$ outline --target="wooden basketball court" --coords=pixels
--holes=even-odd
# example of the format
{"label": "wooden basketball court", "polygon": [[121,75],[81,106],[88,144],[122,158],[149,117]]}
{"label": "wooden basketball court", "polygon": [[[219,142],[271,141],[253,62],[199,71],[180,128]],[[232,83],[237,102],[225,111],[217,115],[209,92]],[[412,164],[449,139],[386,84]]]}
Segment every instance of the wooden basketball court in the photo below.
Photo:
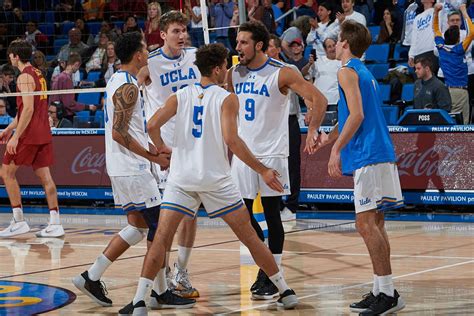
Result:
{"label": "wooden basketball court", "polygon": [[[257,315],[281,314],[290,315],[350,315],[349,304],[371,289],[372,274],[370,260],[365,246],[355,230],[353,221],[315,220],[298,220],[285,223],[286,239],[283,261],[284,271],[288,283],[298,294],[300,302],[296,310],[288,311],[277,309],[273,301],[251,301],[248,289],[254,280],[257,269],[251,262],[249,254],[222,221],[200,218],[198,233],[189,268],[193,285],[202,293],[195,308],[187,310],[162,310],[161,314],[234,314]],[[67,233],[65,239],[43,239],[34,237],[34,232],[15,239],[0,239],[0,315],[27,315],[49,310],[48,315],[113,315],[133,298],[146,247],[145,241],[132,248],[110,267],[103,278],[114,303],[114,307],[104,308],[96,305],[75,289],[70,279],[88,268],[112,237],[124,224],[125,216],[63,215],[62,220]],[[407,306],[401,313],[409,315],[472,315],[474,310],[474,224],[457,223],[407,222],[389,221],[386,226],[391,242],[392,261],[396,287],[406,301]],[[45,309],[34,309],[39,300],[47,301],[40,286],[28,282],[66,289],[64,301],[54,303]],[[26,215],[33,232],[37,231],[47,219],[46,215]],[[11,215],[1,214],[0,225],[7,226]],[[150,315],[158,315],[161,311],[150,311]],[[170,259],[173,263],[176,256],[175,251]]]}

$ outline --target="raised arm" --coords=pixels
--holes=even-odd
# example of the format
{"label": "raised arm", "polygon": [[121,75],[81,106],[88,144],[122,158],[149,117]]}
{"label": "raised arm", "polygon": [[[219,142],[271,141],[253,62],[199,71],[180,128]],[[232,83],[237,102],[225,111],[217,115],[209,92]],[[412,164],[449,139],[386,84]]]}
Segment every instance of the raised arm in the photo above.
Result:
{"label": "raised arm", "polygon": [[163,155],[157,154],[153,154],[142,146],[138,141],[131,136],[129,132],[129,126],[132,115],[137,102],[139,90],[136,85],[127,83],[118,88],[113,96],[114,107],[112,136],[113,140],[134,153],[143,157],[153,162],[160,164],[161,167],[166,166],[166,162],[168,159]]}
{"label": "raised arm", "polygon": [[474,26],[470,17],[466,9],[466,6],[467,5],[463,4],[460,6],[460,10],[462,14],[466,24],[467,30],[467,35],[462,44],[463,46],[464,51],[466,51],[474,39]]}
{"label": "raised arm", "polygon": [[308,130],[308,134],[306,142],[305,151],[311,154],[313,150],[317,136],[317,132],[324,118],[328,102],[325,96],[311,83],[307,81],[299,74],[294,70],[288,67],[285,67],[280,70],[279,85],[282,91],[290,89],[303,98],[308,106],[308,112],[310,119]]}
{"label": "raised arm", "polygon": [[443,6],[442,4],[438,3],[437,3],[434,8],[434,16],[433,25],[432,25],[435,38],[438,37],[442,37],[442,34],[440,30],[439,23],[439,12],[442,10]]}
{"label": "raised arm", "polygon": [[241,160],[256,172],[261,175],[267,185],[274,190],[279,192],[283,192],[283,187],[281,183],[278,179],[279,175],[277,171],[272,169],[268,168],[259,161],[248,148],[245,143],[238,135],[237,119],[239,110],[239,101],[237,96],[232,93],[224,100],[222,107],[221,122],[222,134],[225,142],[231,151]]}

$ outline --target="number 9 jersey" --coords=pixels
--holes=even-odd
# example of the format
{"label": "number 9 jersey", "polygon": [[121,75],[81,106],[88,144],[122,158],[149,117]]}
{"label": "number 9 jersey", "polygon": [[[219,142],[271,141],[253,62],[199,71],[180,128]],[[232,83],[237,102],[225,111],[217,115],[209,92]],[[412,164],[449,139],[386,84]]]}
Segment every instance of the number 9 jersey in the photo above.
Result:
{"label": "number 9 jersey", "polygon": [[244,141],[252,152],[257,158],[272,157],[289,157],[289,151],[288,120],[289,116],[288,95],[282,94],[279,88],[279,77],[280,71],[285,65],[269,57],[265,64],[257,69],[251,69],[238,63],[232,71],[232,82],[234,91],[238,97],[240,106],[239,113],[239,135]]}

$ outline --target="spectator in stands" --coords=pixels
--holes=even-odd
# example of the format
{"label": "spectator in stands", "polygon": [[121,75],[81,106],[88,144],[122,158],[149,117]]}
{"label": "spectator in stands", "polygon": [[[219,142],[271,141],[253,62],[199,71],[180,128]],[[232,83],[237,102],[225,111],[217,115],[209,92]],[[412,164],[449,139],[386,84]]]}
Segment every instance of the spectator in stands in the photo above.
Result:
{"label": "spectator in stands", "polygon": [[290,43],[297,39],[297,38],[301,40],[302,43],[309,33],[311,29],[311,24],[314,19],[308,16],[301,16],[292,22],[292,26],[286,30],[284,32],[281,37],[282,43],[282,49],[287,61],[289,58],[293,58],[292,54],[292,50],[290,48]]}
{"label": "spectator in stands", "polygon": [[78,18],[80,19],[76,19],[75,24],[75,28],[79,29],[81,32],[81,41],[89,46],[93,45],[94,38],[92,34],[91,35],[87,25],[82,18]]}
{"label": "spectator in stands", "polygon": [[69,43],[62,46],[60,51],[58,54],[57,59],[64,61],[67,61],[71,53],[76,53],[82,56],[82,55],[89,46],[83,42],[81,40],[82,33],[81,32],[78,28],[72,28],[68,33],[69,39]]}
{"label": "spectator in stands", "polygon": [[331,2],[324,2],[319,5],[318,9],[318,13],[319,23],[317,19],[311,20],[311,30],[306,39],[307,45],[312,45],[312,46],[316,53],[316,59],[327,55],[326,54],[323,44],[324,40],[327,38],[327,34],[330,34],[331,29],[335,27],[333,9]]}
{"label": "spectator in stands", "polygon": [[109,39],[107,33],[100,33],[99,45],[90,47],[84,54],[85,59],[90,56],[85,65],[86,72],[88,73],[93,70],[100,70],[102,66],[103,61],[106,54],[107,46]]}
{"label": "spectator in stands", "polygon": [[437,77],[433,75],[432,68],[432,58],[421,56],[415,62],[415,72],[418,79],[415,83],[414,100],[414,109],[421,109],[427,108],[438,109],[442,109],[448,112],[451,112],[451,97],[448,89]]}
{"label": "spectator in stands", "polygon": [[470,120],[469,113],[469,97],[467,89],[468,87],[468,67],[465,59],[465,55],[474,37],[474,27],[467,13],[465,4],[461,5],[460,9],[466,22],[468,30],[467,37],[460,43],[460,30],[459,26],[455,25],[450,26],[446,31],[443,39],[439,24],[439,12],[443,9],[443,4],[436,4],[434,11],[433,31],[435,36],[435,41],[439,54],[439,59],[441,68],[445,77],[445,83],[449,90],[451,98],[453,112],[461,112],[463,115],[464,124],[468,124]]}
{"label": "spectator in stands", "polygon": [[[159,47],[163,46],[164,42],[161,37],[159,25],[160,20],[162,12],[160,4],[157,2],[150,2],[148,5],[148,12],[147,19],[145,23],[145,30],[144,35],[148,50],[151,51]],[[201,27],[201,34],[202,32],[202,25]]]}
{"label": "spectator in stands", "polygon": [[[11,121],[13,119],[7,112],[7,100],[4,98],[0,98],[0,125],[8,125]],[[6,118],[8,119],[5,119]]]}
{"label": "spectator in stands", "polygon": [[332,38],[327,38],[323,43],[325,55],[317,59],[312,68],[311,73],[315,79],[314,84],[328,100],[328,111],[337,111],[337,104],[339,100],[339,94],[337,77],[337,73],[341,67],[341,61],[336,59],[336,46],[337,40]]}
{"label": "spectator in stands", "polygon": [[[214,27],[228,27],[232,18],[234,14],[234,2],[231,0],[212,0],[210,7],[210,13],[211,17],[214,21]],[[216,31],[216,42],[221,43],[230,50],[236,48],[231,46],[229,40],[229,33],[228,29],[220,29]]]}
{"label": "spectator in stands", "polygon": [[85,21],[90,21],[101,20],[103,19],[105,4],[106,4],[106,0],[84,0],[82,3],[82,7],[84,12],[83,16]]}
{"label": "spectator in stands", "polygon": [[149,1],[143,0],[125,0],[127,1],[122,1],[122,6],[119,7],[119,10],[123,11],[129,14],[132,13],[136,17],[146,17],[147,13],[147,2]]}
{"label": "spectator in stands", "polygon": [[403,27],[401,35],[401,41],[402,45],[407,46],[411,46],[411,39],[414,22],[415,19],[417,14],[418,6],[419,8],[417,1],[413,0],[408,0],[411,2],[404,12],[403,15]]}
{"label": "spectator in stands", "polygon": [[292,52],[292,58],[288,59],[288,63],[296,66],[304,77],[307,78],[310,69],[314,63],[314,56],[310,55],[309,61],[303,56],[304,48],[304,44],[300,38],[295,38],[290,44],[290,48]]}
{"label": "spectator in stands", "polygon": [[[65,70],[59,74],[52,84],[52,90],[65,90],[74,89],[74,85],[72,75],[74,73],[78,70],[81,64],[81,56],[77,53],[70,53]],[[85,110],[94,111],[97,109],[96,105],[88,105],[80,103],[75,100],[75,93],[69,94],[52,94],[50,97],[50,102],[60,101],[64,106],[64,117],[72,121],[75,114],[77,112]]]}
{"label": "spectator in stands", "polygon": [[371,17],[371,13],[369,13],[373,10],[374,6],[373,0],[355,0],[354,5],[354,10],[359,13],[360,13],[365,16],[366,23],[370,23],[372,19]]}
{"label": "spectator in stands", "polygon": [[122,33],[120,29],[116,27],[115,26],[112,22],[107,21],[103,21],[99,32],[95,37],[94,40],[94,45],[98,45],[100,38],[100,34],[103,33],[107,33],[108,37],[109,37],[110,41],[116,42],[121,35]]}
{"label": "spectator in stands", "polygon": [[[298,117],[300,115],[301,111],[299,98],[297,94],[290,90],[288,91],[289,119],[289,153],[288,162],[291,193],[285,203],[282,202],[282,207],[281,217],[282,221],[294,220],[296,217],[295,213],[299,207],[298,199],[300,191],[301,181],[301,157],[300,153],[301,139],[301,135]],[[281,61],[280,55],[281,53],[281,40],[276,35],[271,34],[267,51],[265,52],[268,57]],[[298,69],[295,65],[287,64],[292,69],[299,73]]]}
{"label": "spectator in stands", "polygon": [[254,6],[250,10],[248,14],[249,20],[257,20],[262,22],[270,33],[271,34],[275,34],[276,28],[274,13],[272,7],[272,0],[260,0],[254,2]]}
{"label": "spectator in stands", "polygon": [[25,22],[23,19],[23,12],[20,8],[16,7],[13,9],[13,13],[11,23],[12,23],[9,28],[9,32],[10,34],[13,38],[11,39],[15,39],[21,37],[25,34]]}
{"label": "spectator in stands", "polygon": [[[9,64],[5,64],[2,69],[1,80],[0,84],[2,93],[13,93],[17,91],[15,77],[16,79],[16,73],[15,68]],[[8,104],[7,105],[7,111],[10,116],[15,117],[17,113],[16,97],[8,97],[7,100]]]}
{"label": "spectator in stands", "polygon": [[[272,4],[272,8],[274,13],[274,17],[277,21],[279,17],[283,15],[283,11],[285,6],[285,1],[283,0],[276,0],[276,2]],[[276,23],[276,29],[275,33],[278,37],[282,35],[285,28],[285,17],[277,22]]]}
{"label": "spectator in stands", "polygon": [[[42,72],[44,78],[48,78],[48,70],[49,66],[46,59],[45,55],[40,50],[36,50],[33,54],[31,64],[36,68]],[[49,86],[49,82],[47,80],[47,82]],[[48,89],[49,91],[49,87],[48,85]]]}
{"label": "spectator in stands", "polygon": [[418,14],[415,18],[411,35],[411,45],[409,51],[409,66],[414,67],[414,60],[420,57],[426,57],[431,59],[432,69],[435,74],[437,73],[439,67],[438,59],[434,54],[434,37],[432,23],[433,25],[433,14],[434,10],[433,8],[434,0],[421,0],[424,10],[422,13]]}
{"label": "spectator in stands", "polygon": [[56,11],[55,16],[55,20],[58,22],[75,21],[77,17],[81,16],[82,14],[82,8],[80,5],[80,1],[70,0],[60,0],[58,4],[56,5],[55,10]]}
{"label": "spectator in stands", "polygon": [[300,0],[300,5],[296,11],[296,16],[299,17],[304,16],[308,16],[312,18],[316,18],[316,14],[314,10],[313,9],[313,0],[302,0],[301,2]]}
{"label": "spectator in stands", "polygon": [[8,62],[7,55],[7,50],[11,41],[11,38],[8,33],[8,27],[6,23],[0,23],[0,64],[2,65]]}
{"label": "spectator in stands", "polygon": [[120,65],[120,61],[117,57],[115,51],[115,42],[108,42],[107,47],[106,55],[102,63],[101,74],[99,81],[95,83],[97,87],[105,87],[107,83],[113,74],[118,70],[118,66]]}
{"label": "spectator in stands", "polygon": [[123,33],[132,32],[142,32],[141,28],[138,26],[136,17],[132,15],[128,16],[123,27]]}
{"label": "spectator in stands", "polygon": [[38,29],[37,22],[35,21],[28,21],[26,25],[25,40],[32,45],[33,49],[33,51],[37,50],[37,49],[46,51],[49,47],[49,41],[48,36],[44,34]]}
{"label": "spectator in stands", "polygon": [[12,0],[4,0],[2,6],[2,8],[0,12],[0,21],[10,24],[12,23],[13,15],[13,5]]}
{"label": "spectator in stands", "polygon": [[[189,31],[191,39],[192,46],[198,48],[204,44],[204,37],[202,23],[202,17],[201,8],[198,0],[193,6],[191,0],[185,0],[185,12],[190,22],[190,26]],[[206,10],[207,13],[207,7]]]}
{"label": "spectator in stands", "polygon": [[72,122],[66,118],[63,117],[64,113],[64,108],[61,102],[60,101],[56,101],[50,103],[48,110],[50,127],[53,128],[72,128],[73,126]]}
{"label": "spectator in stands", "polygon": [[387,43],[394,44],[399,42],[401,37],[401,32],[402,26],[400,21],[396,12],[387,8],[384,11],[383,20],[380,24],[380,32],[376,41],[377,44]]}
{"label": "spectator in stands", "polygon": [[367,21],[365,16],[362,14],[356,11],[354,11],[355,0],[342,0],[341,3],[343,11],[343,13],[339,12],[336,14],[338,25],[342,24],[343,21],[348,20],[353,20],[365,26],[367,25]]}

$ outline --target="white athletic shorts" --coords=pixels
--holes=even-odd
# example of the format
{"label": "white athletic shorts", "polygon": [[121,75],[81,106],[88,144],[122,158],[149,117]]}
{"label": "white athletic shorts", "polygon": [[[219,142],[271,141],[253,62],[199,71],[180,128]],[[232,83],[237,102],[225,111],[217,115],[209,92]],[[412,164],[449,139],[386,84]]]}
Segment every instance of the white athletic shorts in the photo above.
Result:
{"label": "white athletic shorts", "polygon": [[237,210],[244,206],[242,198],[236,186],[230,177],[228,179],[220,189],[213,191],[186,191],[169,181],[164,192],[163,201],[161,205],[161,210],[170,210],[179,212],[192,217],[196,217],[201,201],[210,218],[220,217]]}
{"label": "white athletic shorts", "polygon": [[354,200],[356,213],[377,209],[381,211],[387,211],[405,206],[401,190],[398,172],[397,165],[393,163],[381,163],[379,164],[369,165],[356,170],[354,173]]}
{"label": "white athletic shorts", "polygon": [[161,204],[161,196],[156,181],[151,172],[149,172],[141,175],[129,176],[110,176],[115,206],[115,208],[119,208],[125,211],[137,211],[156,206]]}
{"label": "white athletic shorts", "polygon": [[152,162],[151,165],[151,171],[157,183],[160,190],[164,190],[166,186],[167,179],[169,172],[169,168],[166,170],[162,171],[160,165]]}
{"label": "white athletic shorts", "polygon": [[275,169],[281,176],[279,179],[283,186],[284,192],[281,193],[273,190],[264,182],[262,177],[234,155],[232,161],[231,174],[233,179],[236,183],[244,199],[255,199],[259,191],[262,197],[282,196],[290,194],[290,187],[288,165],[288,159],[279,157],[258,158],[266,167]]}

